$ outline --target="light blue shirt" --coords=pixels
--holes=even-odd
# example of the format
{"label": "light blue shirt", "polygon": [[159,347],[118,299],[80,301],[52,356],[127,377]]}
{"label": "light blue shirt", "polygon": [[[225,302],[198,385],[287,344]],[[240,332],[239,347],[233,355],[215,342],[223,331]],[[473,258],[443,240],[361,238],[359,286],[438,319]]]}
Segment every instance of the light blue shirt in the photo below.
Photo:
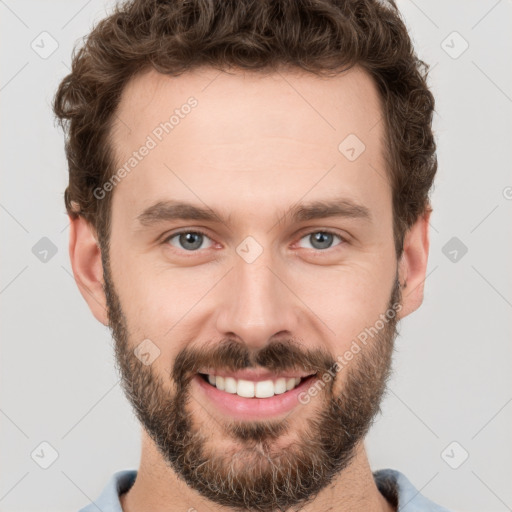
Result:
{"label": "light blue shirt", "polygon": [[[403,474],[398,471],[390,469],[382,469],[373,473],[376,484],[379,490],[391,504],[397,503],[397,510],[400,512],[450,512],[445,508],[437,505],[420,494],[419,492]],[[113,474],[97,500],[78,511],[81,512],[123,512],[119,499],[119,495],[127,491],[134,483],[137,472],[136,470],[122,470]]]}

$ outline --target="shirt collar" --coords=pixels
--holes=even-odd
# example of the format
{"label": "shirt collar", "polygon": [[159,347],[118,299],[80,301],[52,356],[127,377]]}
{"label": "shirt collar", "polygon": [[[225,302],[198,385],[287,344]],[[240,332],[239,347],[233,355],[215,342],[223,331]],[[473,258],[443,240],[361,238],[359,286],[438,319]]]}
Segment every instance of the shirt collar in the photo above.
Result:
{"label": "shirt collar", "polygon": [[[385,498],[398,510],[405,512],[449,512],[448,510],[434,503],[423,496],[401,472],[391,469],[381,469],[373,473],[374,478],[378,489]],[[100,495],[96,501],[83,508],[78,512],[98,512],[98,508],[102,512],[123,512],[120,501],[119,496],[129,490],[135,481],[137,469],[119,471],[113,474]]]}

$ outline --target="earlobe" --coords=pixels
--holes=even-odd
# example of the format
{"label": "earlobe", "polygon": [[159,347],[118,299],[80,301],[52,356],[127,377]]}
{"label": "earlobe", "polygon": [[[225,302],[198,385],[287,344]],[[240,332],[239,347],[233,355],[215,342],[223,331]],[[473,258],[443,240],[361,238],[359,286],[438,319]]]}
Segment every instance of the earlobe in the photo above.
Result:
{"label": "earlobe", "polygon": [[423,301],[424,291],[424,284],[428,262],[429,244],[429,222],[432,209],[428,208],[426,212],[422,215],[408,231],[405,236],[404,241],[404,249],[399,264],[399,278],[402,289],[402,308],[398,318],[403,318],[418,309],[421,305]]}
{"label": "earlobe", "polygon": [[97,241],[97,237],[94,228],[81,216],[74,218],[70,217],[70,228],[69,251],[71,264],[75,280],[82,295],[96,319],[106,326],[109,324],[107,310],[106,299],[103,286],[103,268],[101,258],[101,251]]}

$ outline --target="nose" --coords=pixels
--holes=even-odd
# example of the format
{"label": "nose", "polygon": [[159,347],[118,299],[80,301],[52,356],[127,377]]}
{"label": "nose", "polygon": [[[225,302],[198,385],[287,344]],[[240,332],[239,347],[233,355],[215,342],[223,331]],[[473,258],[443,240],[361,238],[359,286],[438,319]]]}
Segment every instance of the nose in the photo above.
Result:
{"label": "nose", "polygon": [[221,336],[238,338],[242,342],[250,349],[257,350],[263,348],[275,336],[291,336],[295,335],[298,324],[299,307],[297,298],[289,287],[283,266],[278,266],[264,253],[254,262],[248,263],[241,258],[237,259],[233,269],[224,281],[222,290],[223,298],[220,302],[216,322],[217,330]]}

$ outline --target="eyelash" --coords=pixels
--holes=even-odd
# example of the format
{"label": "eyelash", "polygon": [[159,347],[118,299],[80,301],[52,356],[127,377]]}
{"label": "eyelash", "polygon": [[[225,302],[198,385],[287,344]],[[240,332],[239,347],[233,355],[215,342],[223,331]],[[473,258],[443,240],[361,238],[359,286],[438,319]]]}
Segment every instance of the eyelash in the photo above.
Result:
{"label": "eyelash", "polygon": [[[200,234],[208,238],[213,241],[209,235],[205,232],[200,229],[186,229],[173,233],[165,238],[162,242],[162,244],[167,244],[173,238],[186,233]],[[339,238],[341,241],[340,245],[344,245],[348,243],[347,239],[342,236],[336,232],[328,229],[316,229],[305,233],[301,236],[299,240],[309,235],[316,233],[323,233],[332,235]],[[330,250],[334,250],[339,246],[335,246],[322,250],[313,250],[314,252],[319,254],[328,252]],[[185,251],[183,248],[183,252],[194,253],[201,252],[200,250],[192,251]]]}

